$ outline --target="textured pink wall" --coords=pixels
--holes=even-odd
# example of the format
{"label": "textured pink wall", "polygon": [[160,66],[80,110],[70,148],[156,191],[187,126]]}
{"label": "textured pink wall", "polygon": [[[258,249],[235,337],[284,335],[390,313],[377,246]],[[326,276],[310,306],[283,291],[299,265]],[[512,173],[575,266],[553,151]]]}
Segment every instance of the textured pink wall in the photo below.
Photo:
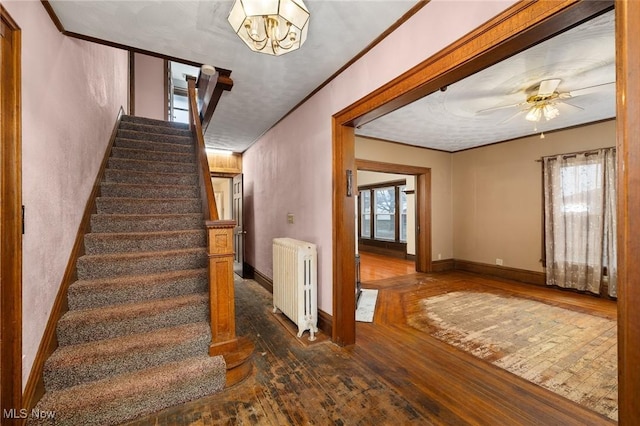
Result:
{"label": "textured pink wall", "polygon": [[137,53],[134,56],[135,65],[134,69],[135,91],[135,115],[154,119],[165,120],[165,114],[167,107],[164,91],[166,77],[164,73],[164,61],[165,60]]}
{"label": "textured pink wall", "polygon": [[26,210],[26,230],[23,240],[23,387],[25,385],[65,269],[86,202],[105,151],[120,106],[127,107],[128,52],[73,39],[60,35],[40,2],[3,1],[3,5],[22,29],[22,158],[23,200]]}
{"label": "textured pink wall", "polygon": [[[290,237],[311,241],[319,246],[319,309],[332,314],[332,149],[331,116],[429,57],[490,19],[515,2],[511,0],[489,1],[485,0],[459,1],[433,0],[399,28],[256,142],[243,156],[243,169],[245,176],[245,211],[247,227],[246,260],[263,274],[272,277],[272,239],[276,237]],[[287,213],[295,214],[295,222],[292,226],[286,222]]]}

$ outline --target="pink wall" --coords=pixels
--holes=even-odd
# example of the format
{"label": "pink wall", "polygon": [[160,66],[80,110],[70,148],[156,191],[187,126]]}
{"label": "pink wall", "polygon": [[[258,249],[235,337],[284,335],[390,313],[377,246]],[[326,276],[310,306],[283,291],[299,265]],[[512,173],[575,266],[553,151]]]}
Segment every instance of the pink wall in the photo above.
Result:
{"label": "pink wall", "polygon": [[134,56],[135,65],[134,69],[135,97],[135,107],[134,111],[136,116],[165,120],[165,115],[167,108],[167,104],[164,91],[166,78],[164,71],[164,59],[157,58],[137,53]]}
{"label": "pink wall", "polygon": [[[477,0],[457,1],[433,0],[374,48],[267,133],[243,155],[243,164],[245,195],[245,211],[247,228],[246,261],[268,277],[272,277],[272,239],[276,237],[291,237],[309,241],[318,245],[319,257],[319,308],[332,315],[332,139],[331,116],[434,54],[501,12],[516,1],[510,0]],[[295,224],[289,225],[286,220],[287,213],[295,214]]]}
{"label": "pink wall", "polygon": [[23,202],[26,208],[25,233],[23,240],[23,387],[25,385],[63,275],[85,206],[103,156],[120,107],[126,108],[128,89],[128,53],[60,35],[40,2],[3,1],[3,5],[21,28],[22,38],[22,155]]}

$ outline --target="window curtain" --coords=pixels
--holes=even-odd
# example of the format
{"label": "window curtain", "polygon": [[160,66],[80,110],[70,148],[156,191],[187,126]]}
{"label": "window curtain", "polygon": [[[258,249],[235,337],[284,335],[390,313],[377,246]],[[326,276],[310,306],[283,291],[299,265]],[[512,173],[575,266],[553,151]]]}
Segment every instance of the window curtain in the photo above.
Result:
{"label": "window curtain", "polygon": [[615,149],[609,148],[594,152],[571,155],[561,155],[543,158],[544,172],[545,222],[545,247],[547,284],[599,294],[603,280],[603,268],[606,268],[610,296],[616,296],[617,285],[616,248],[616,234]]}

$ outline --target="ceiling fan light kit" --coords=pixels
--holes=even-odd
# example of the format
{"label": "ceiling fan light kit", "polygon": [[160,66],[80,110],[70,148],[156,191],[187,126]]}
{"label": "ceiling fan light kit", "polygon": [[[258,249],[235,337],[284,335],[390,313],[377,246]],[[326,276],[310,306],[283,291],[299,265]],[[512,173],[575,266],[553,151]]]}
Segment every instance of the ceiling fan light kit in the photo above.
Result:
{"label": "ceiling fan light kit", "polygon": [[306,40],[308,31],[310,14],[302,0],[235,0],[229,15],[228,20],[234,31],[252,51],[278,56],[300,48]]}
{"label": "ceiling fan light kit", "polygon": [[548,103],[540,103],[531,107],[531,108],[525,117],[526,120],[534,122],[538,122],[543,117],[548,121],[559,116],[560,112],[556,106],[552,104]]}

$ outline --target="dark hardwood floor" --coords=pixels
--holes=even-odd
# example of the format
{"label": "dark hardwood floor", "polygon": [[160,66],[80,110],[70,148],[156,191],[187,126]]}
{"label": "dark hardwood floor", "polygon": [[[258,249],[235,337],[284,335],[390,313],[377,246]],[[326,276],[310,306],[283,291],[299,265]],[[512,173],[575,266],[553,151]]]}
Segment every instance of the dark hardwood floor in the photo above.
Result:
{"label": "dark hardwood floor", "polygon": [[[236,284],[237,332],[252,339],[256,345],[254,372],[250,378],[223,393],[166,410],[136,421],[131,425],[252,425],[256,424],[273,425],[414,425],[595,425],[616,424],[609,419],[410,327],[405,322],[405,312],[422,297],[458,289],[483,289],[494,292],[506,292],[612,318],[616,316],[616,303],[584,295],[521,284],[459,272],[421,274],[415,273],[381,279],[363,278],[365,288],[379,288],[379,296],[373,323],[357,323],[357,344],[343,349],[326,340],[316,344],[302,345],[271,313],[272,295],[252,280],[239,280]],[[382,265],[379,259],[368,264]],[[368,268],[365,260],[361,272]]]}

